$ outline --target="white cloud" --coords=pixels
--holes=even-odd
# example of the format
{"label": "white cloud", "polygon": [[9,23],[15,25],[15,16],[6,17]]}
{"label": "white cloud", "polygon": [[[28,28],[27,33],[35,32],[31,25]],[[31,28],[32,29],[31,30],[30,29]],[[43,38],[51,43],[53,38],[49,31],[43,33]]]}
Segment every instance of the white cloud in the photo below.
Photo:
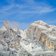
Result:
{"label": "white cloud", "polygon": [[[16,17],[17,18],[18,16],[19,19],[24,18],[28,18],[26,17],[30,18],[28,17],[32,16],[36,14],[38,15],[42,14],[41,15],[48,13],[53,12],[56,10],[56,8],[51,8],[53,7],[49,5],[42,2],[41,1],[40,5],[38,1],[37,6],[34,1],[35,0],[26,0],[28,1],[24,0],[25,2],[25,4],[21,5],[17,4],[16,5],[14,1],[16,0],[12,0],[12,3],[11,2],[10,0],[7,1],[10,3],[11,3],[10,5],[6,6],[1,9],[0,10],[0,18],[9,18],[7,17],[11,18],[12,15],[16,15],[12,18]],[[10,2],[9,2],[9,1],[10,1]]]}
{"label": "white cloud", "polygon": [[55,19],[53,20],[47,20],[47,23],[55,25],[56,24],[56,20]]}
{"label": "white cloud", "polygon": [[1,10],[0,9],[0,13],[4,14],[8,14],[6,15],[11,14],[17,13],[28,14],[26,13],[30,14],[34,13],[33,14],[37,13],[38,14],[49,13],[55,11],[56,9],[51,7],[52,6],[44,6],[44,7],[40,5],[41,6],[22,6],[16,5],[18,6],[11,5],[7,7],[6,7]]}
{"label": "white cloud", "polygon": [[45,13],[47,13],[54,12],[56,9],[51,7],[43,7],[39,12],[40,14]]}

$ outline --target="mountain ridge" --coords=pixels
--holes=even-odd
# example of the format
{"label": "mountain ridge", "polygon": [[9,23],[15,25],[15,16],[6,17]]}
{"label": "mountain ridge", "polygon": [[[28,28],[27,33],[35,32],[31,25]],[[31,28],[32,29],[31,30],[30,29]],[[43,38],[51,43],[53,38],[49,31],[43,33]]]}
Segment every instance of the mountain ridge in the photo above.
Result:
{"label": "mountain ridge", "polygon": [[[15,25],[15,28],[11,28],[14,26],[10,27],[8,21],[4,22],[4,24],[2,28],[0,28],[0,51],[2,51],[2,53],[5,52],[4,55],[7,51],[8,52],[10,53],[6,55],[8,56],[11,55],[14,56],[12,55],[19,56],[26,56],[24,55],[29,56],[27,55],[32,56],[36,56],[37,54],[37,56],[42,54],[42,55],[46,54],[46,56],[49,56],[45,53],[47,53],[51,56],[51,55],[56,56],[52,53],[54,52],[55,54],[56,48],[56,26],[50,25],[49,25],[46,23],[40,20],[38,21],[36,21],[31,24],[30,24],[28,28],[24,30],[20,29],[17,28],[17,25]],[[51,54],[52,55],[49,54],[50,52]]]}

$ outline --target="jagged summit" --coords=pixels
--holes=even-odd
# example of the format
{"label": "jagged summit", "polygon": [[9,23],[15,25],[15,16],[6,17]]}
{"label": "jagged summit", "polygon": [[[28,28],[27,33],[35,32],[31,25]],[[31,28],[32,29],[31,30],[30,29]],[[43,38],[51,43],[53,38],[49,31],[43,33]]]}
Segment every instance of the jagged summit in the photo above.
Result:
{"label": "jagged summit", "polygon": [[[48,24],[42,21],[36,21],[32,23],[31,25],[28,27],[28,29],[25,30],[26,33],[26,37],[25,40],[26,40],[26,43],[29,42],[28,44],[28,47],[26,47],[26,51],[27,49],[29,50],[30,53],[32,53],[33,55],[40,50],[43,51],[44,49],[45,51],[49,51],[50,50],[50,51],[54,51],[56,49],[55,45],[56,46],[56,37],[55,36],[56,36],[56,30],[55,30],[55,26],[50,26],[50,25],[48,25]],[[22,42],[26,46],[25,42]],[[30,44],[31,44],[31,47]],[[25,47],[23,46],[23,47]],[[35,46],[37,46],[35,47]],[[28,49],[28,48],[30,48]],[[33,53],[33,52],[35,52]],[[40,52],[40,53],[42,53]],[[33,48],[32,47],[33,47]],[[29,49],[30,49],[30,50]],[[32,51],[31,51],[32,50]]]}
{"label": "jagged summit", "polygon": [[29,25],[29,27],[25,30],[24,31],[20,29],[17,28],[17,26],[13,27],[13,25],[11,28],[8,22],[7,21],[5,22],[4,23],[3,27],[0,28],[0,50],[3,54],[3,52],[7,54],[8,51],[10,53],[6,56],[14,55],[12,56],[16,55],[14,56],[40,56],[42,54],[48,56],[46,55],[51,53],[53,55],[51,56],[55,56],[53,54],[55,53],[56,49],[56,26],[50,25],[49,25],[46,23],[40,20],[38,21],[36,21]]}
{"label": "jagged summit", "polygon": [[48,24],[44,22],[45,21],[39,20],[37,21],[33,21],[35,22],[31,24],[35,24],[44,25]]}
{"label": "jagged summit", "polygon": [[48,24],[41,20],[37,20],[39,21],[35,21],[30,25],[39,26],[50,27]]}

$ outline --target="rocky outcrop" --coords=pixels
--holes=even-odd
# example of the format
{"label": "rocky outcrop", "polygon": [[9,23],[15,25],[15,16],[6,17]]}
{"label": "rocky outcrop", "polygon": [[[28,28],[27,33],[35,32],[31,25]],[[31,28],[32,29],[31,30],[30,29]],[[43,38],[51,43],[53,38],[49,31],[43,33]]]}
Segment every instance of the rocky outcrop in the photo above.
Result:
{"label": "rocky outcrop", "polygon": [[47,55],[52,56],[50,55],[55,56],[56,54],[55,55],[56,49],[56,26],[49,25],[46,23],[42,21],[36,21],[30,25],[27,29],[23,31],[24,30],[18,29],[16,26],[16,29],[11,27],[10,28],[8,22],[4,23],[4,25],[1,29],[0,27],[0,56],[44,56],[42,55],[47,56],[49,56]]}
{"label": "rocky outcrop", "polygon": [[26,56],[30,55],[20,44],[20,42],[22,38],[22,37],[24,34],[23,35],[23,30],[13,28],[9,27],[7,26],[9,25],[4,25],[0,30],[0,56],[25,56],[26,54]]}
{"label": "rocky outcrop", "polygon": [[[53,53],[56,47],[54,46],[56,46],[56,42],[54,41],[56,41],[56,37],[54,37],[56,34],[55,26],[51,26],[46,23],[42,21],[37,21],[33,23],[29,26],[29,28],[25,30],[25,36],[26,34],[25,38],[23,38],[21,42],[20,42],[23,48],[28,51],[28,52],[34,56],[35,55],[45,54],[48,53],[49,55],[49,53]],[[52,38],[53,38],[53,39],[52,40]],[[47,51],[48,52],[46,52],[46,51]],[[50,52],[50,51],[51,51],[52,52]]]}

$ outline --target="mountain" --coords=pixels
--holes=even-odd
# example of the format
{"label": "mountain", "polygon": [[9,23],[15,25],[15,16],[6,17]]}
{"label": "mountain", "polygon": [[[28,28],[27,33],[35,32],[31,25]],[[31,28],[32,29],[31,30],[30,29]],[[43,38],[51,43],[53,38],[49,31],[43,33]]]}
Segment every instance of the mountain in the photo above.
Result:
{"label": "mountain", "polygon": [[50,25],[49,25],[46,23],[40,20],[38,21],[36,21],[31,24],[30,24],[28,28],[24,30],[18,29],[19,28],[15,27],[14,28],[9,26],[8,22],[5,22],[3,26],[3,27],[0,28],[0,56],[39,56],[37,55],[41,56],[40,55],[44,56],[42,55],[47,56],[49,56],[47,55],[52,56],[50,55],[55,56],[56,48],[56,26]]}
{"label": "mountain", "polygon": [[[26,36],[24,36],[26,37],[22,39],[21,43],[22,47],[28,51],[31,55],[35,56],[36,54],[36,56],[44,53],[44,54],[47,53],[49,53],[47,54],[51,53],[50,56],[51,56],[52,53],[54,52],[55,52],[56,48],[56,26],[50,25],[49,25],[46,23],[40,20],[38,21],[33,22],[30,26],[29,24],[29,27],[24,31]],[[52,52],[50,52],[50,51],[51,51]],[[53,54],[53,56],[54,56],[54,55]]]}

